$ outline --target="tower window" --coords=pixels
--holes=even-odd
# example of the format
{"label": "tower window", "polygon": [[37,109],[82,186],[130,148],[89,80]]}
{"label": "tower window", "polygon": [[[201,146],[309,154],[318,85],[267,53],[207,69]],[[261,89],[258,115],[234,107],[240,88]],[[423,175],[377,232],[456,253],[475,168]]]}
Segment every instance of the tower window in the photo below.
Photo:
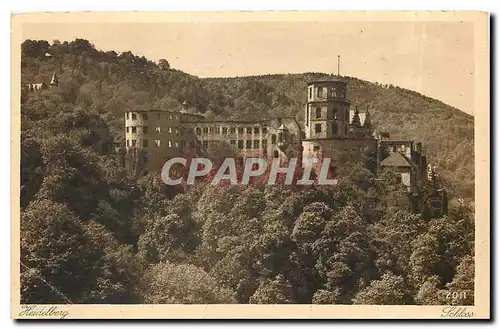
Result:
{"label": "tower window", "polygon": [[320,119],[321,117],[321,109],[322,108],[318,107],[316,109],[316,119]]}
{"label": "tower window", "polygon": [[332,134],[334,135],[338,135],[338,125],[335,123],[333,123],[332,126]]}
{"label": "tower window", "polygon": [[312,97],[312,87],[309,87],[309,99],[313,98]]}
{"label": "tower window", "polygon": [[321,133],[322,129],[322,125],[320,124],[315,124],[315,132],[317,133]]}
{"label": "tower window", "polygon": [[271,140],[272,145],[275,145],[276,143],[276,137],[278,137],[274,134],[272,134],[272,142]]}
{"label": "tower window", "polygon": [[136,127],[132,127],[132,133],[136,133],[137,129]]}

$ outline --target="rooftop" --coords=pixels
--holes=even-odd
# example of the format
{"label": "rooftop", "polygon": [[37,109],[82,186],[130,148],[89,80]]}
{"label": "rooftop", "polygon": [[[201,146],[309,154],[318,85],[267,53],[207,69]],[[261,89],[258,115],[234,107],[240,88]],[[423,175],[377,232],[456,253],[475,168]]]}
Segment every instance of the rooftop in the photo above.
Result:
{"label": "rooftop", "polygon": [[410,163],[408,161],[404,156],[397,152],[393,152],[385,159],[381,162],[381,166],[394,167],[412,167]]}
{"label": "rooftop", "polygon": [[319,83],[341,83],[346,84],[347,82],[347,80],[341,76],[332,76],[334,77],[326,78],[322,79],[312,80],[307,84],[308,86],[312,84]]}

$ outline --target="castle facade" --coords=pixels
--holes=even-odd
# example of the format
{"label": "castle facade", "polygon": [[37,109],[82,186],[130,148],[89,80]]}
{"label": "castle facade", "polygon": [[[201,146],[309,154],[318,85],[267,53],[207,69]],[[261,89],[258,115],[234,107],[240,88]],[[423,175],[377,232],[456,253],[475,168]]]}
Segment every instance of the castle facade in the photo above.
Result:
{"label": "castle facade", "polygon": [[427,163],[421,143],[407,140],[389,140],[386,134],[379,134],[373,130],[369,111],[360,113],[357,109],[351,109],[347,94],[347,82],[339,76],[331,79],[310,82],[307,87],[307,103],[304,110],[304,125],[302,126],[293,118],[281,118],[252,121],[235,120],[213,121],[207,120],[202,114],[188,113],[187,102],[181,111],[130,111],[125,113],[125,136],[127,152],[137,163],[136,174],[142,175],[152,171],[160,171],[164,163],[170,158],[178,156],[206,156],[212,146],[223,143],[239,154],[241,158],[256,157],[287,159],[294,157],[306,161],[315,157],[320,164],[323,158],[330,158],[333,172],[345,155],[363,152],[371,152],[376,154],[376,168],[390,167],[401,176],[401,183],[408,187],[409,192],[416,192],[417,186],[426,176]]}

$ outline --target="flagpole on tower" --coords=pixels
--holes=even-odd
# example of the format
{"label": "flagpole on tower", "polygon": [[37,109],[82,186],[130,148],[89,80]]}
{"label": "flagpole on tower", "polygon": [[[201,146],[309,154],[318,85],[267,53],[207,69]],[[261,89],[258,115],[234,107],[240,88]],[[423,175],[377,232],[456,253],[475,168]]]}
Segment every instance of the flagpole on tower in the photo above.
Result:
{"label": "flagpole on tower", "polygon": [[340,76],[340,55],[338,55],[337,62],[337,76]]}

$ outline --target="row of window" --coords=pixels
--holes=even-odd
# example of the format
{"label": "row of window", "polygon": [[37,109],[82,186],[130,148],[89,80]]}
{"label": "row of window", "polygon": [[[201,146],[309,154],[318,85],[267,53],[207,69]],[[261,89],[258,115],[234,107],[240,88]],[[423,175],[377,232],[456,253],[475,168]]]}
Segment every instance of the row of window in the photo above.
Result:
{"label": "row of window", "polygon": [[[340,98],[346,98],[346,96],[345,89],[341,88],[331,87],[330,88],[326,87],[317,87],[316,90],[316,97],[321,98],[335,97]],[[313,95],[313,87],[309,87],[309,98],[312,99]]]}
{"label": "row of window", "polygon": [[[192,148],[200,147],[207,148],[210,143],[217,143],[221,141],[209,141],[205,140],[201,141],[190,141],[189,144],[185,141],[172,141],[168,140],[166,146],[169,148],[173,148],[173,147],[182,149],[189,145]],[[239,149],[260,149],[261,145],[260,140],[230,140],[230,145],[238,148]],[[134,139],[130,140],[127,139],[126,143],[127,147],[137,147],[137,140]],[[155,147],[162,147],[161,140],[154,140]],[[142,142],[142,147],[148,147],[149,143],[147,139],[143,139]],[[267,149],[267,140],[262,140],[262,148]]]}
{"label": "row of window", "polygon": [[[252,134],[250,133],[259,134],[260,132],[260,127],[247,127],[246,129],[242,127],[237,128],[233,127],[200,127],[196,127],[195,131],[197,135],[208,134],[214,134],[214,133],[226,135],[229,133],[235,134],[237,130],[239,134],[245,134],[243,133]],[[170,127],[166,127],[168,133],[179,135],[183,136],[186,128]],[[141,129],[143,134],[148,134],[148,126],[137,127],[133,126],[134,127],[126,127],[126,131],[128,134],[130,130],[133,134],[138,132],[138,128]],[[154,128],[156,133],[161,133],[163,127],[158,126]],[[262,127],[262,133],[265,134],[268,132],[267,127]],[[193,128],[190,128],[189,131],[193,132]]]}
{"label": "row of window", "polygon": [[[334,122],[331,126],[333,136],[338,134],[338,125],[335,123]],[[322,131],[322,124],[315,124],[315,133],[321,133]]]}
{"label": "row of window", "polygon": [[[323,118],[322,111],[321,107],[316,107],[315,110],[315,119],[321,119]],[[306,125],[309,125],[310,109],[311,108],[307,107],[306,120]],[[333,109],[332,114],[333,119],[337,120],[338,118],[337,109]]]}
{"label": "row of window", "polygon": [[[185,128],[171,127],[167,127],[166,130],[171,134],[176,133],[174,134],[179,135],[183,136],[185,131]],[[137,128],[141,129],[142,127],[142,132],[143,134],[147,134],[149,130],[147,126],[137,127],[133,126],[135,127],[126,127],[126,130],[127,134],[130,130],[133,133],[137,133],[138,129]],[[155,127],[155,132],[160,133],[161,133],[162,130],[160,126],[156,126],[158,127]]]}
{"label": "row of window", "polygon": [[[260,133],[260,127],[237,127],[239,128],[233,127],[196,127],[196,134],[198,135],[211,133],[212,134],[214,133],[226,135],[230,133],[230,134],[234,134],[238,131],[238,134],[242,134],[246,132],[248,134],[252,134],[252,131],[255,135]],[[262,127],[262,134],[266,134],[268,131],[267,127]]]}

